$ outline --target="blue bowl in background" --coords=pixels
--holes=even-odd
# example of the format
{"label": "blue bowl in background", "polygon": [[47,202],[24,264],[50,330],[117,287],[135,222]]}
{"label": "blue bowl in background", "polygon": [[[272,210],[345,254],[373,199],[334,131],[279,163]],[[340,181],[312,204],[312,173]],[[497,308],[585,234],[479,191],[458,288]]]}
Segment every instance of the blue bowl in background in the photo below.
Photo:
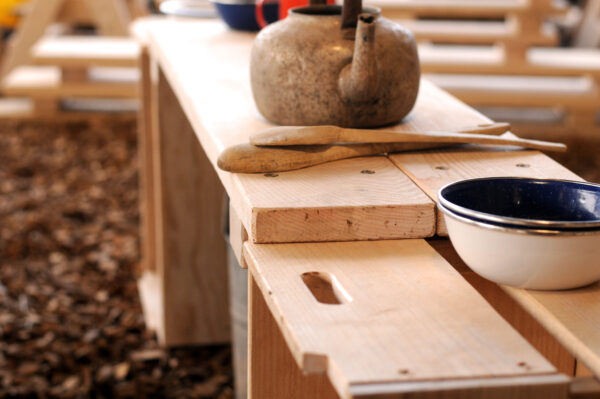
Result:
{"label": "blue bowl in background", "polygon": [[[235,30],[252,31],[257,31],[260,29],[255,16],[255,1],[217,0],[210,0],[215,6],[220,16],[229,27]],[[265,19],[270,23],[278,20],[278,12],[279,8],[278,3],[264,3],[263,8]]]}
{"label": "blue bowl in background", "polygon": [[447,209],[457,214],[475,220],[500,225],[531,228],[570,229],[600,229],[600,185],[591,183],[564,180],[496,177],[466,180],[450,184],[441,189],[439,193],[439,202]]}

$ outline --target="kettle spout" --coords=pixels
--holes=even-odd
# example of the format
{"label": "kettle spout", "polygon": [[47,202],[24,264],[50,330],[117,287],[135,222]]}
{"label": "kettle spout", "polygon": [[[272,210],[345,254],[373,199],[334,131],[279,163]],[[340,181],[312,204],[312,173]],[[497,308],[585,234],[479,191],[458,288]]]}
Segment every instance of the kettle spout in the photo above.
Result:
{"label": "kettle spout", "polygon": [[359,17],[356,31],[354,52],[352,62],[343,68],[340,74],[338,83],[341,94],[344,101],[353,102],[363,102],[373,100],[378,90],[378,76],[375,49],[375,29],[376,23],[375,16],[367,14],[361,14]]}

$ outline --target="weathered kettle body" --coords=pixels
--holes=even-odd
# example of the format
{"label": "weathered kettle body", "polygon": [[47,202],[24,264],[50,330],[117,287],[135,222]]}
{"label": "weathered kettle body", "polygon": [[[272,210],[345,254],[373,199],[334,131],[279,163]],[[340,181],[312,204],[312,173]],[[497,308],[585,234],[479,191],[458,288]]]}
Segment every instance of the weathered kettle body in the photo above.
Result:
{"label": "weathered kettle body", "polygon": [[420,72],[418,56],[415,41],[411,33],[396,23],[379,16],[379,10],[371,7],[362,8],[359,2],[360,18],[356,12],[354,27],[341,29],[347,17],[342,22],[342,7],[332,5],[312,6],[293,9],[287,18],[271,25],[261,31],[255,40],[251,56],[251,80],[253,95],[258,109],[265,118],[280,125],[336,125],[344,127],[376,127],[397,122],[407,115],[414,105],[419,88]]}

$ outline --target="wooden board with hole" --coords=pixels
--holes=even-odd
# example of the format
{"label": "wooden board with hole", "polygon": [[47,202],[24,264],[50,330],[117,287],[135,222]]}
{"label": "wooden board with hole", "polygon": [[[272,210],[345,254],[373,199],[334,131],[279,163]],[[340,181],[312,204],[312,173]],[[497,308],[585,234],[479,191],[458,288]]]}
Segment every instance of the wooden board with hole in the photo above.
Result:
{"label": "wooden board with hole", "polygon": [[[447,262],[422,240],[264,245],[245,244],[245,254],[254,282],[251,288],[251,320],[250,389],[252,398],[281,397],[307,397],[294,392],[296,385],[302,393],[310,389],[311,383],[321,387],[321,395],[332,392],[326,381],[319,380],[319,375],[325,375],[340,399],[363,396],[400,397],[402,393],[413,398],[428,397],[431,391],[442,392],[450,397],[473,398],[479,397],[494,398],[519,397],[537,398],[566,397],[567,378],[561,375],[494,311]],[[287,362],[289,370],[283,369],[285,354],[276,354],[278,328],[299,372]],[[261,308],[264,300],[276,324],[274,329]],[[307,382],[294,384],[293,373],[309,375]]]}
{"label": "wooden board with hole", "polygon": [[120,67],[137,67],[140,54],[139,46],[133,39],[124,37],[78,36],[64,36],[54,37],[50,36],[41,38],[31,50],[31,56],[34,63],[40,65],[50,65],[64,67],[71,67],[87,68],[91,66]]}

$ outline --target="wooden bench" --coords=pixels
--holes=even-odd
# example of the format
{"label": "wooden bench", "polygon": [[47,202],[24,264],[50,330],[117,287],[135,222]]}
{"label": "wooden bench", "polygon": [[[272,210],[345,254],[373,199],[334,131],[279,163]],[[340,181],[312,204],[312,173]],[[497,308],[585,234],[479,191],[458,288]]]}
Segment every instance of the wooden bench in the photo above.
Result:
{"label": "wooden bench", "polygon": [[[250,267],[250,371],[249,390],[253,398],[288,397],[292,398],[511,397],[566,398],[570,390],[579,389],[570,377],[587,367],[598,377],[599,341],[594,326],[598,319],[598,284],[577,291],[538,293],[500,287],[475,276],[458,258],[446,238],[426,238],[445,231],[435,208],[436,190],[443,184],[471,176],[508,175],[578,179],[576,175],[538,152],[473,148],[399,154],[341,161],[297,171],[266,175],[228,174],[216,168],[216,158],[227,146],[248,141],[248,136],[270,126],[256,111],[246,73],[254,34],[229,31],[218,21],[189,22],[153,20],[133,28],[145,47],[142,53],[143,128],[140,133],[144,281],[140,282],[145,313],[164,345],[222,342],[228,339],[227,294],[223,243],[219,236],[222,186],[230,199],[230,240],[240,265]],[[400,131],[453,130],[490,120],[424,80],[416,107],[408,122],[391,127]],[[189,58],[191,48],[203,57]]]}
{"label": "wooden bench", "polygon": [[[56,115],[63,107],[67,99],[95,97],[99,99],[136,98],[136,80],[123,81],[122,77],[124,67],[136,69],[139,56],[139,48],[135,42],[124,37],[113,37],[126,35],[129,17],[124,0],[36,0],[29,5],[25,16],[13,38],[2,65],[2,91],[4,95],[26,96],[32,100],[33,106],[31,113],[40,116]],[[55,36],[57,25],[64,24],[88,24],[97,28],[98,32],[106,36]],[[118,67],[114,72],[114,79],[97,79],[92,69],[97,67]],[[0,115],[4,116],[6,109],[0,107]],[[107,80],[106,84],[99,85],[98,80]],[[35,65],[43,66],[36,69]]]}
{"label": "wooden bench", "polygon": [[[57,67],[49,66],[22,66],[12,71],[2,82],[2,92],[5,96],[33,98],[34,104],[33,114],[40,116],[56,114],[60,110],[61,102],[69,98],[118,99],[136,99],[138,94],[138,85],[135,79],[136,75],[135,70],[93,69],[87,70],[85,76],[79,76],[79,79],[69,79],[65,81],[63,77],[64,71]],[[108,71],[109,79],[105,78]]]}
{"label": "wooden bench", "polygon": [[[520,108],[540,108],[552,118],[543,120],[537,129],[542,133],[555,119],[551,112],[556,108],[561,109],[558,124],[554,129],[573,134],[577,130],[589,130],[593,138],[598,126],[596,111],[598,107],[600,87],[600,51],[593,49],[558,48],[558,32],[551,20],[565,14],[568,9],[566,3],[547,0],[501,0],[490,2],[481,2],[465,0],[448,2],[437,0],[418,1],[410,0],[393,1],[377,0],[370,3],[382,7],[382,14],[388,18],[396,19],[412,30],[420,44],[419,49],[422,71],[428,74],[437,74],[430,78],[443,88],[470,104],[485,109],[489,107],[508,109],[503,115],[526,115],[530,122],[539,123],[540,118],[528,118],[530,110],[516,111]],[[581,98],[581,81],[570,87],[564,84],[562,77],[580,78],[591,83]],[[518,125],[517,130],[525,129],[530,133],[533,125]],[[529,82],[531,76],[545,77]],[[500,75],[493,78],[488,75]],[[524,77],[519,79],[512,75]]]}

